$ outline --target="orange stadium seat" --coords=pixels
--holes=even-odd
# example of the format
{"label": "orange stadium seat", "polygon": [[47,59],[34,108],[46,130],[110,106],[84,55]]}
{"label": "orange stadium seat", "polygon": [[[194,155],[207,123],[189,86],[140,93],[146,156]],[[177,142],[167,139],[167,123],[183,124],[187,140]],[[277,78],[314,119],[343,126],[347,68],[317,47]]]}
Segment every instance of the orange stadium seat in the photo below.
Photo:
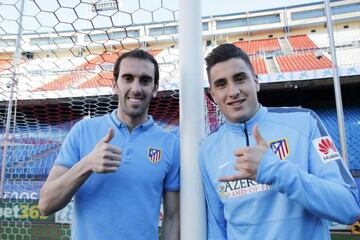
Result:
{"label": "orange stadium seat", "polygon": [[308,53],[304,54],[288,55],[282,56],[278,56],[275,58],[280,68],[281,72],[293,72],[304,71],[313,70],[324,69],[328,69],[332,67],[332,63],[331,62],[327,57],[323,56],[320,59],[316,58],[314,53]]}
{"label": "orange stadium seat", "polygon": [[318,48],[316,44],[307,36],[309,35],[298,35],[294,36],[290,36],[289,35],[288,40],[294,51],[295,50],[305,50],[316,49]]}
{"label": "orange stadium seat", "polygon": [[119,55],[118,53],[104,53],[92,59],[86,63],[81,66],[82,67],[87,70],[94,70],[95,67],[100,64],[112,64],[115,62]]}
{"label": "orange stadium seat", "polygon": [[10,69],[12,66],[12,60],[10,59],[0,59],[0,72],[6,70]]}
{"label": "orange stadium seat", "polygon": [[[103,70],[94,77],[89,76],[90,74],[94,74],[93,72],[97,66],[113,65],[118,57],[122,53],[104,53],[96,57],[77,67],[71,71],[71,73],[66,74],[40,87],[35,89],[34,91],[50,91],[63,90],[69,88],[72,84],[76,84],[76,82],[83,79],[87,77],[90,79],[75,87],[81,89],[85,88],[89,88],[104,87],[111,86],[112,80],[112,73],[107,70]],[[151,50],[147,51],[152,55],[155,56],[163,50],[158,50]]]}
{"label": "orange stadium seat", "polygon": [[250,60],[256,74],[267,74],[268,72],[266,67],[265,60],[262,58],[251,58]]}
{"label": "orange stadium seat", "polygon": [[242,49],[247,53],[250,55],[254,55],[262,51],[267,52],[275,51],[280,50],[281,47],[277,38],[272,38],[274,39],[264,39],[248,41],[244,41],[234,42],[234,44]]}
{"label": "orange stadium seat", "polygon": [[102,72],[104,73],[100,73],[95,77],[79,85],[77,88],[81,89],[88,88],[107,87],[111,87],[113,79],[113,73],[111,72]]}
{"label": "orange stadium seat", "polygon": [[76,74],[72,73],[71,74],[67,74],[58,78],[57,79],[46,84],[34,90],[35,91],[52,91],[61,90],[65,89],[79,78],[79,75],[75,73]]}

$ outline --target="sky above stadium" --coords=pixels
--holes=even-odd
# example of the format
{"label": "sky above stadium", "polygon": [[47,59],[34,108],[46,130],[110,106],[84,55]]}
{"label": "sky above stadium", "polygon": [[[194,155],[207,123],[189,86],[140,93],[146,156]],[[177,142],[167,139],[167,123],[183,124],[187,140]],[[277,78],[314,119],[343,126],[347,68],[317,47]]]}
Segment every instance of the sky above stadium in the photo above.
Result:
{"label": "sky above stadium", "polygon": [[[93,0],[25,0],[24,14],[23,23],[24,33],[41,32],[53,32],[54,28],[57,32],[62,31],[76,31],[82,29],[96,29],[120,26],[126,26],[160,22],[177,21],[179,17],[179,0],[119,0],[119,11],[115,10],[94,12],[91,7]],[[271,9],[317,2],[322,2],[318,0],[219,0],[202,0],[202,16],[210,16],[252,11]],[[12,34],[16,34],[17,30],[17,26],[16,22],[20,14],[20,4],[21,0],[0,0],[0,35]]]}
{"label": "sky above stadium", "polygon": [[203,16],[207,16],[223,14],[227,14],[241,12],[261,10],[290,6],[316,2],[321,2],[321,0],[202,0],[202,12]]}

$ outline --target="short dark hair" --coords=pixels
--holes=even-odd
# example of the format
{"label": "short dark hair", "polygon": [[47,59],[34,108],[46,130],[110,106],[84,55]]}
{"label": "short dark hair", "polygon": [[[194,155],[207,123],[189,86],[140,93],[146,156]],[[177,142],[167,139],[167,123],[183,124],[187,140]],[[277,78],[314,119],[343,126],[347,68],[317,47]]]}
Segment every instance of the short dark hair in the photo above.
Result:
{"label": "short dark hair", "polygon": [[231,44],[225,43],[227,44],[222,44],[212,50],[205,59],[206,63],[206,69],[208,76],[209,82],[210,80],[210,73],[211,69],[215,64],[229,60],[232,58],[241,58],[248,66],[252,73],[256,76],[254,69],[252,65],[249,57],[245,51],[238,47],[233,44]]}
{"label": "short dark hair", "polygon": [[119,76],[120,66],[121,61],[126,58],[134,58],[143,60],[147,60],[153,63],[154,65],[154,81],[155,85],[158,85],[159,81],[159,68],[158,63],[154,57],[152,55],[145,51],[140,49],[136,49],[131,51],[130,51],[123,54],[119,56],[115,63],[113,72],[114,82],[116,82]]}

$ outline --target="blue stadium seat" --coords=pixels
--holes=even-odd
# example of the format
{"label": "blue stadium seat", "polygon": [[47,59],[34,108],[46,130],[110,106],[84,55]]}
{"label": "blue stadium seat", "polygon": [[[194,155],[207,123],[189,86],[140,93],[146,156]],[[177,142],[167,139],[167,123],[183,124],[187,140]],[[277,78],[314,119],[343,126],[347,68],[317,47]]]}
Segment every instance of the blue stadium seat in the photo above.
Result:
{"label": "blue stadium seat", "polygon": [[[360,138],[360,107],[344,107],[344,113],[346,136],[346,141],[348,153],[349,163],[349,169],[351,170],[360,171],[360,150],[359,146]],[[313,109],[320,117],[328,130],[335,143],[337,148],[338,148],[340,152],[340,143],[338,129],[337,117],[335,108],[317,108]]]}

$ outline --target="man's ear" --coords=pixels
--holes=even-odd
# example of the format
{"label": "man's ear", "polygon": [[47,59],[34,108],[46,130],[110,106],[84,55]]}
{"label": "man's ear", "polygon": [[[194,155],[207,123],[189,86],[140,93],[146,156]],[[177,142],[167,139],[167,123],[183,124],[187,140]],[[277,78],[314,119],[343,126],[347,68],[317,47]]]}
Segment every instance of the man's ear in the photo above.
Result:
{"label": "man's ear", "polygon": [[213,103],[215,103],[212,96],[210,92],[210,88],[205,94],[208,99]]}
{"label": "man's ear", "polygon": [[216,104],[217,106],[217,103],[214,97],[213,92],[209,86],[209,91],[208,96],[212,102]]}
{"label": "man's ear", "polygon": [[158,90],[158,86],[159,88],[158,84],[156,85],[155,85],[152,93],[152,97],[155,98],[157,96]]}
{"label": "man's ear", "polygon": [[258,78],[258,77],[256,74],[254,79],[256,84],[256,91],[259,92],[260,90],[260,84]]}
{"label": "man's ear", "polygon": [[118,86],[117,85],[117,81],[113,81],[112,83],[112,87],[111,85],[113,93],[116,93],[117,91]]}

